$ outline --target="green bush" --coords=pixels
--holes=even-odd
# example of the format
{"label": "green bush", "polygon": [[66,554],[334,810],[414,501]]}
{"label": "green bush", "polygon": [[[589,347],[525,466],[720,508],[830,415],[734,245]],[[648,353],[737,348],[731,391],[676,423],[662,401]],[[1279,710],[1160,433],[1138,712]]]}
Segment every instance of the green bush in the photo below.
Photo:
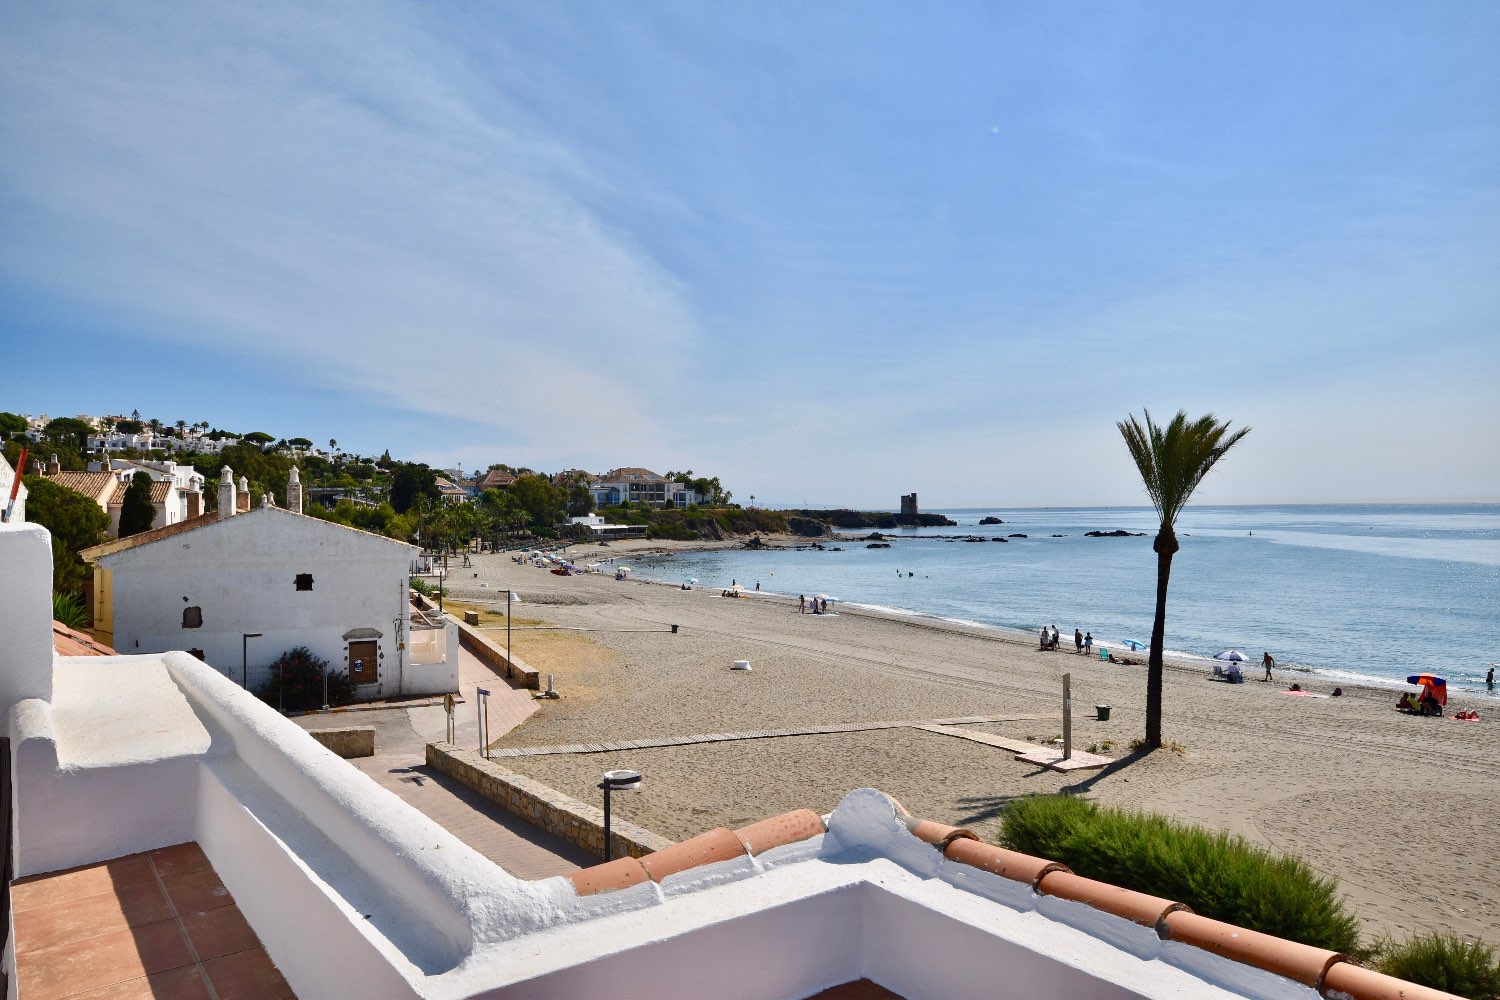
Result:
{"label": "green bush", "polygon": [[81,595],[71,592],[62,592],[54,591],[52,595],[52,615],[53,619],[72,629],[83,631],[90,630],[93,624],[92,617]]}
{"label": "green bush", "polygon": [[1235,835],[1177,823],[1157,815],[1099,806],[1071,796],[1033,796],[1014,801],[1005,809],[999,843],[1004,847],[1066,863],[1080,875],[1185,903],[1199,914],[1298,942],[1346,953],[1360,953],[1358,921],[1337,893],[1337,880],[1319,875],[1299,858],[1272,854]]}
{"label": "green bush", "polygon": [[1411,937],[1399,944],[1387,937],[1377,943],[1377,969],[1385,974],[1432,988],[1479,1000],[1491,1000],[1500,996],[1500,966],[1492,949],[1477,941],[1465,941],[1453,934],[1434,934]]}
{"label": "green bush", "polygon": [[328,662],[313,654],[304,645],[285,652],[270,665],[271,678],[254,693],[269,705],[288,711],[312,711],[324,705],[324,672],[327,672],[328,706],[348,705],[353,699],[353,687],[347,671],[330,669]]}

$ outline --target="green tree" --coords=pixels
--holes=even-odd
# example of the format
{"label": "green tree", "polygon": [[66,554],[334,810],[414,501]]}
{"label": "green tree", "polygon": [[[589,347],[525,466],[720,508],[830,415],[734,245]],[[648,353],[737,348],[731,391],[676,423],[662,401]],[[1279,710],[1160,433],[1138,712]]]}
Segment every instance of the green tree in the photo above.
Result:
{"label": "green tree", "polygon": [[1222,456],[1251,430],[1247,426],[1231,433],[1228,422],[1220,422],[1211,413],[1191,422],[1182,410],[1164,427],[1154,423],[1146,410],[1144,427],[1133,415],[1117,424],[1161,522],[1152,547],[1157,555],[1157,583],[1155,613],[1148,666],[1146,721],[1146,746],[1152,750],[1161,746],[1164,629],[1168,587],[1172,558],[1180,547],[1174,528],[1176,520],[1199,484]]}
{"label": "green tree", "polygon": [[403,514],[410,510],[419,495],[427,497],[430,504],[434,504],[441,499],[441,493],[436,484],[436,472],[424,464],[398,463],[395,469],[390,490],[389,502],[396,512]]}
{"label": "green tree", "polygon": [[526,513],[533,528],[550,528],[563,519],[564,493],[546,477],[535,474],[525,474],[518,477],[508,488],[508,492],[519,508]]}
{"label": "green tree", "polygon": [[592,513],[594,508],[593,494],[585,483],[573,482],[567,487],[566,500],[566,506],[567,514],[572,517],[583,517]]}
{"label": "green tree", "polygon": [[21,415],[9,412],[0,412],[0,441],[12,435],[19,434],[25,431],[28,425],[26,419]]}
{"label": "green tree", "polygon": [[87,438],[94,433],[94,428],[87,422],[71,417],[51,419],[42,432],[50,440],[57,443],[71,445],[81,453],[87,451]]}
{"label": "green tree", "polygon": [[82,550],[105,540],[110,518],[95,500],[40,476],[24,476],[23,480],[28,490],[27,519],[46,528],[52,535],[54,591],[76,593],[84,591],[89,585],[91,570],[77,555]]}
{"label": "green tree", "polygon": [[150,529],[155,516],[155,509],[151,500],[151,478],[146,472],[136,472],[124,496],[121,511],[118,535],[121,539]]}
{"label": "green tree", "polygon": [[140,434],[144,429],[144,424],[138,419],[131,418],[119,421],[116,425],[116,430],[123,434]]}
{"label": "green tree", "polygon": [[186,429],[188,425],[187,421],[184,419],[180,419],[175,422],[175,426],[177,433],[177,437],[181,439],[186,437]]}
{"label": "green tree", "polygon": [[243,435],[242,441],[251,443],[262,447],[269,444],[275,440],[274,436],[264,432],[256,431]]}

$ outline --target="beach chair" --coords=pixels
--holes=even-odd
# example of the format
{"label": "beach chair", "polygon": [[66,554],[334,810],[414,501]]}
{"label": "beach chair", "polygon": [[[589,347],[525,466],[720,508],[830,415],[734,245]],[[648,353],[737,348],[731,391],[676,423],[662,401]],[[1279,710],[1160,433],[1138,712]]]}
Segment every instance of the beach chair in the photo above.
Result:
{"label": "beach chair", "polygon": [[1108,648],[1104,647],[1100,647],[1098,653],[1099,659],[1103,661],[1108,661],[1110,657],[1110,652]]}

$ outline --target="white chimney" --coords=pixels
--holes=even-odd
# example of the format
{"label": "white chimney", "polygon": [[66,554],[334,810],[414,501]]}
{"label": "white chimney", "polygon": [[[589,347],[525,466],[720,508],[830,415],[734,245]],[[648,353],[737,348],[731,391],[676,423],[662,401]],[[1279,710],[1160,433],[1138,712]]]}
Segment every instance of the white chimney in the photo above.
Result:
{"label": "white chimney", "polygon": [[240,476],[237,498],[237,512],[250,511],[250,494],[248,477]]}
{"label": "white chimney", "polygon": [[297,466],[292,466],[290,470],[286,496],[288,510],[297,513],[303,513],[303,493]]}
{"label": "white chimney", "polygon": [[233,516],[236,512],[236,498],[232,470],[226,465],[221,468],[221,477],[218,492],[218,506],[217,513],[220,520]]}

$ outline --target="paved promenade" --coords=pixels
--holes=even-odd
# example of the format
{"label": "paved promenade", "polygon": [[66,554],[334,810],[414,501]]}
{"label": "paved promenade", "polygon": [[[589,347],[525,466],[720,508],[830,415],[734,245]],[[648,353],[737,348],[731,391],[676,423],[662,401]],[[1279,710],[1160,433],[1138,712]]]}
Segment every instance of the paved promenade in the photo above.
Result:
{"label": "paved promenade", "polygon": [[[511,874],[523,879],[534,880],[568,873],[598,863],[600,859],[534,827],[462,785],[426,767],[425,744],[446,739],[446,712],[440,704],[422,704],[412,707],[392,707],[301,716],[293,720],[306,729],[374,726],[376,755],[348,761]],[[529,691],[515,688],[466,651],[460,649],[460,693],[464,701],[455,708],[455,742],[459,747],[478,748],[479,740],[477,687],[489,689],[489,720],[491,740],[511,731],[538,708]]]}

